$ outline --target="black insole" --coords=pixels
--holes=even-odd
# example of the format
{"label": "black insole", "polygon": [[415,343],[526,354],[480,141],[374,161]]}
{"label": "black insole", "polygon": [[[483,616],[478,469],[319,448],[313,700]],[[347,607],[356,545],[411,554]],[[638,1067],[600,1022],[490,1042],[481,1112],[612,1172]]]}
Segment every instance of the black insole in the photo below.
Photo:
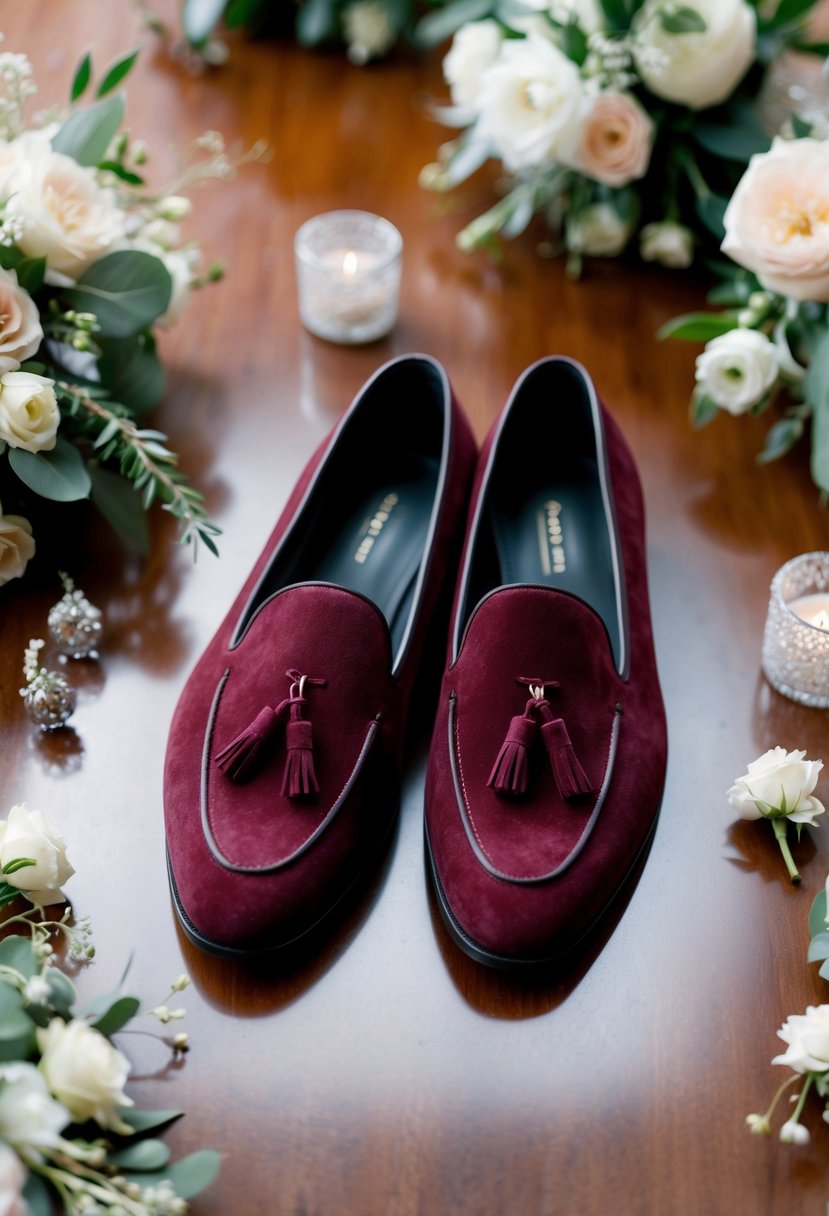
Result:
{"label": "black insole", "polygon": [[614,652],[618,657],[620,643],[617,599],[607,519],[594,460],[585,460],[554,476],[542,472],[529,486],[524,478],[513,494],[503,492],[490,500],[490,521],[503,582],[544,584],[576,595],[591,605],[605,622]]}
{"label": "black insole", "polygon": [[436,490],[438,463],[434,459],[409,457],[403,465],[391,468],[385,480],[372,480],[371,487],[352,485],[349,498],[341,511],[329,519],[325,546],[317,550],[312,566],[304,566],[302,578],[309,580],[334,583],[360,593],[375,603],[387,620],[392,638],[392,652],[396,654],[404,633],[426,544]]}

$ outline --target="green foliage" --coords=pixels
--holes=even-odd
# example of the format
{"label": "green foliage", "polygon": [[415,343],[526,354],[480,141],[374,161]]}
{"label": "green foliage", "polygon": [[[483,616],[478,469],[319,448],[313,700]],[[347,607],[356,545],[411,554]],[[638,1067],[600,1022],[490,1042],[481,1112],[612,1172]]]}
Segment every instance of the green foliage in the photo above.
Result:
{"label": "green foliage", "polygon": [[706,342],[728,332],[736,326],[736,318],[734,312],[726,312],[719,314],[701,312],[681,315],[665,323],[659,330],[657,335],[660,340],[671,338],[696,342]]}
{"label": "green foliage", "polygon": [[125,105],[123,96],[115,95],[90,106],[73,110],[52,139],[52,146],[55,151],[71,157],[83,166],[95,166],[104,156],[110,143],[123,122]]}
{"label": "green foliage", "polygon": [[210,36],[216,26],[221,20],[228,0],[185,0],[182,12],[182,20],[184,32],[187,39],[193,46],[198,47],[204,44]]}
{"label": "green foliage", "polygon": [[132,69],[139,55],[139,50],[134,50],[115,60],[107,69],[97,89],[97,96],[101,98],[113,91],[126,77]]}
{"label": "green foliage", "polygon": [[76,287],[64,290],[65,297],[75,309],[92,313],[96,316],[102,338],[124,339],[134,338],[156,321],[168,308],[172,292],[172,278],[161,260],[151,254],[136,249],[109,253],[93,263],[78,279]]}
{"label": "green foliage", "polygon": [[32,452],[19,448],[11,449],[8,457],[10,466],[22,482],[38,496],[57,502],[71,502],[88,497],[91,486],[89,475],[80,452],[71,442],[59,434],[54,448],[50,451]]}
{"label": "green foliage", "polygon": [[219,1171],[221,1160],[220,1155],[212,1150],[201,1150],[191,1154],[170,1166],[152,1173],[143,1173],[132,1175],[127,1170],[127,1175],[142,1186],[156,1185],[165,1180],[170,1181],[177,1195],[185,1199],[190,1199],[208,1187],[215,1179]]}
{"label": "green foliage", "polygon": [[687,7],[661,9],[659,16],[662,27],[666,32],[677,35],[691,33],[704,32],[707,28],[706,23],[697,10]]}

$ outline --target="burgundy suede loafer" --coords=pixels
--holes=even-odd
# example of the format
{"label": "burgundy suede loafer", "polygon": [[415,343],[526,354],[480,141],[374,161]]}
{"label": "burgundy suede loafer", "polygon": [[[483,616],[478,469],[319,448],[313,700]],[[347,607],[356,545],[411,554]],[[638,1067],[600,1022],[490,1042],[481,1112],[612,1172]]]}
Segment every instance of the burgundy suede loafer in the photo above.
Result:
{"label": "burgundy suede loafer", "polygon": [[407,708],[426,639],[449,569],[455,569],[475,462],[475,444],[440,364],[418,354],[394,360],[376,373],[304,470],[260,558],[184,688],[170,729],[165,768],[165,814],[169,871],[176,912],[187,936],[205,950],[235,956],[281,948],[298,940],[326,916],[383,847],[396,817],[400,762]]}
{"label": "burgundy suede loafer", "polygon": [[481,455],[450,630],[449,656],[429,759],[426,794],[426,846],[440,911],[455,942],[477,961],[507,968],[554,960],[573,948],[605,910],[651,836],[659,808],[666,764],[666,726],[654,652],[648,600],[642,492],[630,450],[582,367],[566,358],[549,358],[530,367],[519,380]]}

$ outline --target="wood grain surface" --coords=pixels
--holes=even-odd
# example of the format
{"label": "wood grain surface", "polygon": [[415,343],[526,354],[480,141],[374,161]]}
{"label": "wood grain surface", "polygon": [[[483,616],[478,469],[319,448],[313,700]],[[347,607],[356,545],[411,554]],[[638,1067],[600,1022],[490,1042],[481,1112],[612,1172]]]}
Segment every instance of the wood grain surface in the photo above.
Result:
{"label": "wood grain surface", "polygon": [[[23,798],[61,824],[77,871],[68,891],[78,913],[92,915],[99,955],[77,978],[83,992],[107,991],[132,955],[130,990],[159,1001],[182,969],[195,981],[185,995],[192,1051],[176,1065],[152,1037],[122,1035],[138,1104],[187,1110],[167,1139],[177,1153],[212,1144],[226,1155],[219,1181],[195,1204],[202,1216],[761,1216],[823,1216],[827,1208],[829,1128],[810,1107],[811,1146],[794,1149],[748,1134],[743,1117],[764,1107],[785,1072],[770,1065],[783,1018],[829,998],[829,988],[805,962],[808,908],[829,867],[825,826],[795,848],[805,882],[793,889],[766,824],[734,824],[724,793],[750,760],[773,745],[828,752],[827,713],[799,707],[770,690],[759,671],[770,577],[793,554],[829,547],[829,522],[809,478],[806,452],[766,468],[755,463],[766,423],[723,417],[699,434],[687,422],[695,349],[654,340],[660,323],[703,302],[703,287],[690,277],[615,263],[594,265],[578,285],[536,254],[537,231],[508,246],[502,265],[456,251],[454,233],[488,198],[486,181],[441,204],[417,187],[418,172],[446,136],[425,108],[440,91],[439,58],[403,55],[365,71],[340,56],[236,40],[223,70],[194,76],[146,34],[146,49],[129,83],[128,125],[151,144],[154,181],[173,171],[173,148],[214,127],[242,146],[266,137],[271,158],[199,193],[189,231],[229,268],[225,282],[200,292],[182,322],[162,340],[169,389],[158,417],[224,530],[219,561],[178,551],[169,519],[155,519],[153,555],[146,561],[121,549],[102,524],[75,523],[57,546],[78,582],[106,612],[108,635],[100,661],[70,665],[81,698],[71,728],[47,738],[33,732],[17,694],[24,643],[41,632],[58,587],[47,576],[0,591],[0,713],[3,810]],[[567,353],[586,363],[639,460],[649,513],[649,560],[657,649],[669,720],[670,762],[660,821],[646,864],[597,935],[567,969],[529,981],[504,978],[472,963],[449,942],[427,887],[422,852],[422,789],[430,722],[426,705],[410,748],[401,823],[383,872],[310,959],[253,970],[202,955],[178,933],[165,878],[161,777],[167,727],[184,680],[251,566],[307,456],[368,375],[388,356],[425,350],[444,362],[480,440],[524,366],[544,354]],[[331,346],[303,332],[297,318],[291,241],[301,221],[340,205],[388,216],[405,237],[401,320],[389,339],[362,349]],[[30,54],[40,86],[37,107],[64,100],[79,55],[92,45],[98,67],[139,39],[138,21],[126,0],[34,0],[2,6],[6,48]]]}

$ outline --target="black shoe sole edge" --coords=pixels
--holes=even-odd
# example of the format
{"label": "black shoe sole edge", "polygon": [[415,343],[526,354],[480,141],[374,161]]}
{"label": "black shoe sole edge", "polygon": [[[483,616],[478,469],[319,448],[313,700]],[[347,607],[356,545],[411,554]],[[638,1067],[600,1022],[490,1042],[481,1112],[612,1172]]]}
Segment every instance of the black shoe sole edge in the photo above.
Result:
{"label": "black shoe sole edge", "polygon": [[651,825],[641,845],[610,900],[594,919],[575,940],[562,950],[543,956],[520,957],[500,955],[483,947],[468,935],[457,920],[452,910],[440,880],[432,852],[426,821],[424,816],[424,843],[427,856],[427,868],[430,874],[443,921],[454,943],[475,962],[503,972],[530,975],[554,964],[566,962],[610,911],[625,889],[631,875],[652,843],[661,810],[662,794]]}
{"label": "black shoe sole edge", "polygon": [[209,955],[241,961],[255,961],[288,955],[311,939],[315,932],[323,928],[342,903],[348,899],[363,880],[382,859],[388,842],[393,834],[399,818],[399,802],[376,848],[333,903],[314,921],[297,935],[282,941],[249,947],[238,947],[219,942],[204,935],[193,924],[183,907],[176,885],[168,850],[165,850],[168,879],[175,913],[182,930],[189,941]]}

